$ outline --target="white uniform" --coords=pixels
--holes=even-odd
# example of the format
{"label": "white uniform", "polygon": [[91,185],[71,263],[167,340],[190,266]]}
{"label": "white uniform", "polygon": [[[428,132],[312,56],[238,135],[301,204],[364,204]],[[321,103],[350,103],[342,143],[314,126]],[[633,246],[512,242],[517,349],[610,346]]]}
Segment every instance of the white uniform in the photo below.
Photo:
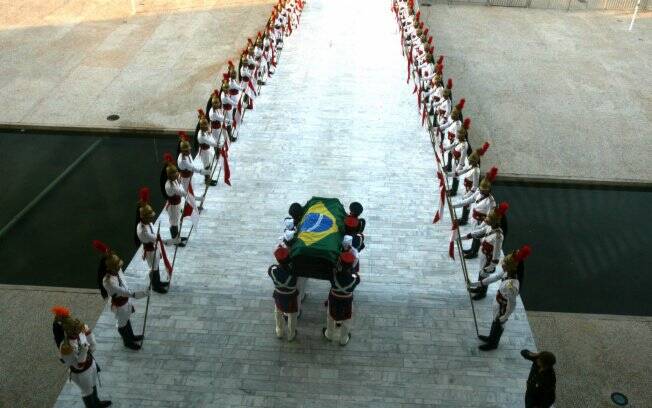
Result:
{"label": "white uniform", "polygon": [[479,226],[489,212],[496,207],[496,203],[494,197],[490,194],[483,196],[479,188],[477,191],[453,205],[454,208],[458,208],[469,204],[473,204],[473,211],[472,216],[476,221]]}
{"label": "white uniform", "polygon": [[237,106],[238,102],[238,95],[231,95],[227,92],[221,92],[221,102],[224,109],[224,113],[223,118],[225,126],[232,126],[234,117],[233,112]]}
{"label": "white uniform", "polygon": [[146,224],[140,222],[136,228],[136,232],[139,239],[143,246],[143,257],[146,261],[150,269],[151,270],[155,271],[159,270],[160,258],[160,248],[157,248],[156,242],[157,240],[157,236],[152,223]]}
{"label": "white uniform", "polygon": [[189,154],[185,154],[181,152],[178,157],[177,163],[180,174],[181,184],[185,192],[191,191],[190,192],[194,191],[191,186],[192,176],[194,172],[205,174],[204,170],[200,167],[195,165],[192,156]]}
{"label": "white uniform", "polygon": [[505,323],[513,312],[516,306],[517,297],[519,293],[520,285],[518,279],[505,278],[501,283],[496,295],[496,298],[493,306],[494,320],[498,320],[501,324]]}
{"label": "white uniform", "polygon": [[458,176],[465,175],[465,179],[464,184],[467,190],[467,193],[465,193],[464,198],[467,198],[476,191],[479,185],[480,171],[480,166],[472,166],[468,163],[460,170],[456,170]]}
{"label": "white uniform", "polygon": [[70,369],[70,378],[80,389],[82,398],[93,394],[93,389],[97,383],[98,376],[96,364],[90,352],[94,351],[96,347],[96,343],[94,337],[89,328],[85,325],[85,333],[80,333],[77,339],[68,339],[68,343],[72,349],[71,353],[65,354],[61,351],[66,345],[66,339],[61,344],[60,351],[60,357]]}
{"label": "white uniform", "polygon": [[135,295],[130,291],[123,273],[120,269],[116,275],[109,273],[106,274],[103,280],[103,285],[111,299],[111,309],[116,318],[118,327],[121,328],[127,325],[131,315],[134,311],[134,308],[131,302],[131,298]]}
{"label": "white uniform", "polygon": [[167,195],[169,196],[166,208],[169,216],[170,226],[174,227],[178,227],[180,222],[182,205],[182,200],[186,195],[186,191],[178,180],[173,181],[167,180],[165,184],[165,190]]}
{"label": "white uniform", "polygon": [[475,230],[470,233],[471,237],[479,239],[482,238],[480,251],[479,270],[479,280],[487,278],[490,274],[494,272],[500,258],[504,236],[501,228],[494,228],[483,222],[478,229]]}
{"label": "white uniform", "polygon": [[215,110],[212,106],[209,111],[209,118],[211,125],[211,130],[213,138],[219,143],[222,126],[224,122],[224,115],[221,109]]}
{"label": "white uniform", "polygon": [[210,169],[213,153],[213,149],[210,147],[214,148],[218,146],[218,144],[213,135],[211,131],[204,131],[200,129],[198,133],[197,138],[199,145],[200,145],[199,156],[203,165],[204,169]]}

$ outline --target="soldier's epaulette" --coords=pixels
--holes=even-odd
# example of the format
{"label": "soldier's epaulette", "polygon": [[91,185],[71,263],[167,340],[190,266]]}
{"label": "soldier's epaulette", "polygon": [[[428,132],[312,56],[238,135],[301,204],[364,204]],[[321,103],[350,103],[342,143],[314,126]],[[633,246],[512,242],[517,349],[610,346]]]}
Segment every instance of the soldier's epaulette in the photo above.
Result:
{"label": "soldier's epaulette", "polygon": [[61,354],[64,355],[68,355],[72,353],[73,351],[73,349],[71,345],[69,344],[65,344],[65,343],[61,345],[60,350]]}

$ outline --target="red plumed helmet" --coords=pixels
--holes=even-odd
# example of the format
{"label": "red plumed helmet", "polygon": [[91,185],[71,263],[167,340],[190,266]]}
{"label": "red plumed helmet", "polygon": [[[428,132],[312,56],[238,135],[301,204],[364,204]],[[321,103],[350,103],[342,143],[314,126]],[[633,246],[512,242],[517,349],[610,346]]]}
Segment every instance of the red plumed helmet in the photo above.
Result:
{"label": "red plumed helmet", "polygon": [[263,36],[262,35],[262,34],[259,30],[257,33],[258,38],[259,37]]}
{"label": "red plumed helmet", "polygon": [[93,240],[92,243],[93,247],[99,252],[103,254],[105,254],[109,252],[110,250],[108,246],[106,244],[99,240]]}
{"label": "red plumed helmet", "polygon": [[531,255],[531,249],[529,245],[524,245],[518,251],[515,256],[518,262],[520,262],[524,260]]}
{"label": "red plumed helmet", "polygon": [[509,208],[509,204],[506,202],[502,202],[496,210],[496,212],[503,216],[505,215]]}
{"label": "red plumed helmet", "polygon": [[498,172],[498,168],[496,167],[492,167],[489,172],[486,173],[486,178],[492,183],[494,182],[497,176]]}
{"label": "red plumed helmet", "polygon": [[213,94],[213,95],[217,97],[218,95],[219,97],[219,91],[218,89],[214,89]]}
{"label": "red plumed helmet", "polygon": [[223,80],[228,81],[229,79],[229,73],[223,73]]}
{"label": "red plumed helmet", "polygon": [[170,163],[174,162],[173,156],[168,152],[166,152],[163,157],[163,161],[167,163]]}
{"label": "red plumed helmet", "polygon": [[57,317],[59,318],[63,318],[70,317],[70,311],[68,308],[61,306],[55,306],[51,308],[51,312]]}
{"label": "red plumed helmet", "polygon": [[429,45],[432,44],[433,38],[434,37],[430,36],[429,35],[428,42]]}
{"label": "red plumed helmet", "polygon": [[435,73],[436,73],[440,75],[442,74],[443,70],[443,65],[439,64],[437,64],[435,68]]}
{"label": "red plumed helmet", "polygon": [[416,19],[419,20],[420,18],[420,16],[421,14],[419,10],[416,14]]}
{"label": "red plumed helmet", "polygon": [[198,115],[200,118],[205,117],[205,113],[204,113],[203,109],[199,109],[197,110],[198,114]]}
{"label": "red plumed helmet", "polygon": [[150,189],[147,187],[142,187],[139,191],[139,199],[141,203],[146,204],[144,203],[149,203],[150,195]]}
{"label": "red plumed helmet", "polygon": [[458,110],[462,110],[464,108],[465,104],[465,100],[463,97],[458,104],[457,103],[456,107]]}
{"label": "red plumed helmet", "polygon": [[289,251],[286,247],[282,246],[278,246],[274,252],[275,257],[278,262],[282,262],[286,260],[289,256]]}
{"label": "red plumed helmet", "polygon": [[451,89],[453,88],[453,80],[449,78],[447,82],[446,88]]}
{"label": "red plumed helmet", "polygon": [[188,141],[189,139],[187,135],[184,131],[180,131],[179,130],[178,135],[180,139],[180,140],[184,141]]}
{"label": "red plumed helmet", "polygon": [[486,153],[486,152],[490,146],[489,142],[485,142],[482,147],[479,153],[481,157],[482,156]]}
{"label": "red plumed helmet", "polygon": [[428,36],[429,30],[429,28],[426,28],[423,33],[424,35]]}
{"label": "red plumed helmet", "polygon": [[234,67],[234,65],[231,59],[230,61],[229,59],[228,64],[230,67]]}
{"label": "red plumed helmet", "polygon": [[438,57],[437,64],[440,65],[443,63],[444,57],[445,56],[441,55]]}
{"label": "red plumed helmet", "polygon": [[355,257],[351,252],[347,251],[348,252],[343,252],[340,257],[340,260],[342,264],[348,265],[352,265],[355,260]]}
{"label": "red plumed helmet", "polygon": [[463,123],[463,127],[468,130],[470,126],[471,123],[471,119],[470,118],[466,118]]}

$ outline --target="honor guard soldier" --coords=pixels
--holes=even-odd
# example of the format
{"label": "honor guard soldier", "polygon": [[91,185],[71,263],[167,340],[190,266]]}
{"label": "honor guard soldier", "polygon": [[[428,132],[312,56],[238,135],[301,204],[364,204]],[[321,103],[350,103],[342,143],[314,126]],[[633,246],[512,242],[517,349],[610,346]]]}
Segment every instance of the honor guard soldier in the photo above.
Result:
{"label": "honor guard soldier", "polygon": [[214,151],[218,147],[218,143],[214,137],[211,128],[203,110],[199,109],[198,111],[199,123],[199,129],[197,135],[197,141],[199,145],[199,156],[204,169],[204,179],[206,185],[214,186],[217,185],[217,181],[210,178],[211,167]]}
{"label": "honor guard soldier", "polygon": [[238,101],[237,91],[235,96],[230,94],[229,78],[229,74],[225,72],[221,88],[221,92],[220,96],[224,114],[224,128],[227,132],[230,141],[235,141],[235,139],[233,130],[235,125],[235,112]]}
{"label": "honor guard soldier", "polygon": [[518,265],[531,254],[530,246],[524,246],[519,250],[513,252],[505,257],[502,262],[503,272],[494,274],[480,282],[482,286],[486,286],[491,283],[501,279],[500,287],[497,292],[493,308],[494,319],[491,327],[489,336],[479,335],[479,339],[486,343],[479,346],[479,349],[485,351],[496,349],[499,343],[502,334],[504,330],[503,326],[516,307],[516,303],[520,288],[520,284],[517,278],[517,273]]}
{"label": "honor guard soldier", "polygon": [[350,235],[344,235],[342,242],[342,249],[343,253],[350,253],[353,257],[354,260],[352,264],[352,269],[353,273],[359,273],[359,253],[357,249],[353,245],[353,237]]}
{"label": "honor guard soldier", "polygon": [[[479,228],[466,235],[464,239],[481,239],[481,246],[478,278],[478,282],[490,276],[494,271],[499,262],[504,239],[504,235],[501,226],[501,220],[505,215],[509,207],[507,203],[503,202],[496,208],[491,210]],[[473,300],[478,300],[486,297],[487,286],[481,284],[474,292]]]}
{"label": "honor guard soldier", "polygon": [[356,249],[359,252],[365,248],[364,239],[365,241],[364,231],[366,224],[366,220],[360,217],[363,211],[363,206],[358,202],[352,202],[349,206],[349,213],[345,219],[345,235],[350,235],[352,238],[352,247]]}
{"label": "honor guard soldier", "polygon": [[224,115],[222,105],[222,103],[219,92],[216,88],[213,93],[211,99],[211,106],[209,110],[209,117],[211,128],[212,135],[214,139],[218,144],[218,148],[221,148],[221,137],[224,120]]}
{"label": "honor guard soldier", "polygon": [[453,81],[449,78],[445,87],[442,92],[442,96],[441,100],[433,105],[436,115],[437,134],[439,137],[438,143],[442,143],[443,141],[441,136],[441,131],[438,125],[446,123],[447,119],[451,113],[452,103],[452,95]]}
{"label": "honor guard soldier", "polygon": [[289,217],[286,217],[285,220],[286,230],[289,229],[296,231],[299,226],[304,211],[302,205],[296,202],[291,204],[288,211]]}
{"label": "honor guard soldier", "polygon": [[60,360],[69,367],[71,381],[77,385],[81,392],[85,408],[102,408],[111,406],[112,402],[108,400],[103,401],[98,398],[97,385],[99,377],[99,369],[92,354],[96,347],[95,339],[89,327],[78,319],[72,318],[69,309],[61,306],[55,306],[51,310],[54,314],[53,331],[56,345],[59,350]]}
{"label": "honor guard soldier", "polygon": [[[275,321],[275,330],[277,338],[283,338],[286,333],[287,328],[287,340],[292,341],[296,337],[297,331],[297,321],[299,309],[298,297],[299,293],[297,287],[297,277],[291,274],[291,265],[289,257],[289,249],[283,246],[278,246],[274,253],[278,264],[270,266],[268,273],[274,284],[275,288],[273,295],[275,303],[274,313]],[[287,316],[287,327],[285,320]]]}
{"label": "honor guard soldier", "polygon": [[452,152],[452,160],[451,171],[453,175],[452,185],[448,193],[450,197],[457,195],[457,191],[459,186],[459,178],[455,174],[463,169],[466,162],[468,145],[467,139],[468,135],[468,130],[470,126],[471,120],[467,117],[463,123],[462,127],[458,128],[455,141],[454,141],[443,150]]}
{"label": "honor guard soldier", "polygon": [[451,113],[444,123],[439,125],[438,130],[447,137],[442,136],[442,146],[444,151],[448,151],[446,158],[446,164],[443,169],[449,173],[452,169],[453,162],[452,157],[452,153],[449,146],[454,143],[458,131],[462,126],[462,110],[465,104],[465,100],[463,97],[458,104],[456,104]]}
{"label": "honor guard soldier", "polygon": [[[199,166],[195,165],[193,155],[192,157],[191,145],[185,132],[180,132],[179,151],[177,162],[178,169],[181,177],[180,178],[181,184],[186,193],[194,196],[194,190],[192,186],[192,177],[195,172],[199,173],[205,176],[210,175],[210,169],[204,169]],[[200,201],[203,197],[195,197],[195,199]]]}
{"label": "honor guard soldier", "polygon": [[[480,183],[477,191],[453,205],[454,209],[471,204],[473,205],[472,212],[472,217],[475,221],[474,227],[479,227],[484,220],[489,211],[496,207],[495,199],[491,193],[491,186],[497,175],[498,169],[494,166],[485,176]],[[474,238],[470,249],[463,251],[465,259],[471,259],[476,257],[480,246],[480,240]]]}
{"label": "honor guard soldier", "polygon": [[163,294],[167,293],[169,288],[169,282],[162,282],[160,276],[160,264],[161,252],[166,249],[162,246],[158,247],[161,242],[156,231],[154,229],[154,221],[157,214],[149,204],[149,199],[150,193],[148,187],[142,187],[139,192],[140,199],[135,229],[136,239],[136,243],[143,246],[143,259],[145,259],[150,269],[149,275],[151,287],[155,292]]}
{"label": "honor guard soldier", "polygon": [[[488,142],[485,142],[482,148],[476,150],[468,157],[467,164],[460,170],[456,169],[453,175],[457,177],[461,176],[465,176],[464,182],[465,192],[463,198],[464,200],[476,192],[479,186],[480,170],[480,162],[481,158],[486,152],[490,146]],[[462,226],[467,224],[470,211],[470,205],[468,204],[463,206],[462,216],[459,221],[458,225]]]}
{"label": "honor guard soldier", "polygon": [[322,329],[323,336],[330,341],[334,340],[336,333],[336,327],[339,327],[339,344],[342,346],[346,345],[350,339],[351,320],[352,316],[353,294],[356,287],[360,282],[360,277],[352,272],[353,264],[356,260],[354,255],[349,251],[341,253],[339,262],[334,269],[331,279],[331,288],[327,303],[327,326]]}
{"label": "honor guard soldier", "polygon": [[166,207],[169,216],[170,232],[173,244],[181,247],[185,246],[186,238],[181,236],[179,225],[181,217],[182,199],[186,197],[186,192],[181,184],[179,180],[180,176],[177,168],[174,164],[173,159],[170,153],[165,153],[164,158],[165,164],[162,171],[160,180],[162,193],[167,202]]}
{"label": "honor guard soldier", "polygon": [[134,335],[130,319],[135,310],[130,298],[139,299],[149,296],[149,291],[131,291],[128,286],[122,270],[123,262],[116,254],[110,251],[106,259],[107,273],[103,280],[103,285],[111,300],[111,309],[114,314],[117,321],[118,331],[122,338],[124,346],[133,350],[138,350],[142,347],[139,343],[143,340],[143,336],[138,335]]}

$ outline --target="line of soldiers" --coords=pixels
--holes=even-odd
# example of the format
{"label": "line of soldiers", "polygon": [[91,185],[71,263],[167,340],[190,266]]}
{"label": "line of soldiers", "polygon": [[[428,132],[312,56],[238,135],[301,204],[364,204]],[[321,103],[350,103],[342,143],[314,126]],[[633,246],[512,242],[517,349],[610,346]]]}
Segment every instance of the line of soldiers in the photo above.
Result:
{"label": "line of soldiers", "polygon": [[[349,214],[345,217],[344,228],[344,236],[341,243],[341,252],[329,278],[331,287],[325,304],[327,308],[326,325],[322,330],[323,337],[329,341],[336,340],[341,347],[347,345],[350,339],[351,322],[353,309],[353,293],[360,281],[360,269],[359,254],[364,248],[364,235],[365,219],[360,217],[364,207],[359,203],[354,201],[349,207]],[[284,231],[274,252],[277,263],[269,267],[268,273],[274,285],[274,316],[276,336],[280,339],[286,337],[288,341],[293,341],[297,334],[297,321],[301,314],[301,304],[305,297],[306,277],[296,276],[290,254],[292,245],[299,231],[303,207],[298,203],[292,203],[289,209],[289,216],[284,221]]]}
{"label": "line of soldiers", "polygon": [[[494,166],[481,180],[480,161],[490,146],[486,141],[480,149],[472,150],[469,140],[470,119],[463,116],[463,111],[466,101],[462,98],[457,104],[453,104],[452,94],[453,80],[443,81],[444,58],[440,55],[436,60],[433,39],[415,7],[414,0],[394,0],[392,10],[395,14],[401,37],[402,50],[407,60],[408,70],[408,83],[412,80],[423,125],[427,121],[434,131],[434,141],[436,157],[447,177],[451,178],[451,189],[446,192],[450,198],[458,194],[460,177],[464,177],[462,198],[453,204],[454,208],[462,208],[462,215],[457,224],[463,226],[468,224],[470,215],[472,231],[461,236],[464,240],[472,240],[471,246],[463,251],[465,259],[471,259],[480,256],[478,280],[468,285],[474,301],[486,297],[488,284],[500,281],[494,304],[494,316],[489,336],[479,335],[483,343],[478,347],[485,351],[497,348],[504,326],[515,307],[524,272],[524,261],[531,253],[530,247],[526,245],[500,259],[503,242],[507,234],[507,218],[508,202],[497,205],[491,190],[499,170]],[[496,272],[496,268],[500,263],[502,271]]]}
{"label": "line of soldiers", "polygon": [[[261,87],[275,71],[285,38],[297,28],[304,4],[303,0],[279,0],[274,7],[263,32],[258,33],[255,42],[250,39],[241,55],[238,73],[230,60],[219,89],[212,93],[207,106],[208,116],[202,109],[198,110],[198,122],[193,143],[200,149],[193,159],[191,139],[183,132],[179,132],[176,161],[170,153],[166,153],[160,179],[160,189],[166,203],[171,240],[161,240],[160,227],[155,227],[156,213],[150,203],[150,191],[147,187],[140,188],[136,216],[134,242],[143,248],[143,258],[149,266],[149,289],[135,291],[130,289],[122,269],[124,263],[117,253],[100,241],[93,241],[93,246],[101,255],[97,275],[97,284],[103,299],[108,301],[116,319],[118,331],[126,348],[136,350],[141,349],[144,335],[135,335],[130,319],[135,310],[133,299],[150,298],[150,289],[161,294],[168,293],[173,267],[167,256],[165,244],[184,247],[189,237],[181,237],[181,229],[184,217],[190,216],[195,226],[208,187],[217,185],[217,181],[212,178],[221,157],[225,184],[230,185],[230,173],[227,162],[229,143],[237,140],[237,128],[244,118],[243,104],[250,110]],[[51,310],[54,314],[53,333],[62,363],[68,365],[71,379],[80,389],[85,407],[94,408],[111,406],[111,401],[99,401],[96,385],[98,381],[100,369],[92,354],[96,344],[90,329],[79,320],[72,318],[68,309],[58,306]],[[203,195],[196,196],[193,189],[192,176],[196,173],[203,175],[205,187]],[[167,271],[167,280],[161,280],[161,259]]]}

